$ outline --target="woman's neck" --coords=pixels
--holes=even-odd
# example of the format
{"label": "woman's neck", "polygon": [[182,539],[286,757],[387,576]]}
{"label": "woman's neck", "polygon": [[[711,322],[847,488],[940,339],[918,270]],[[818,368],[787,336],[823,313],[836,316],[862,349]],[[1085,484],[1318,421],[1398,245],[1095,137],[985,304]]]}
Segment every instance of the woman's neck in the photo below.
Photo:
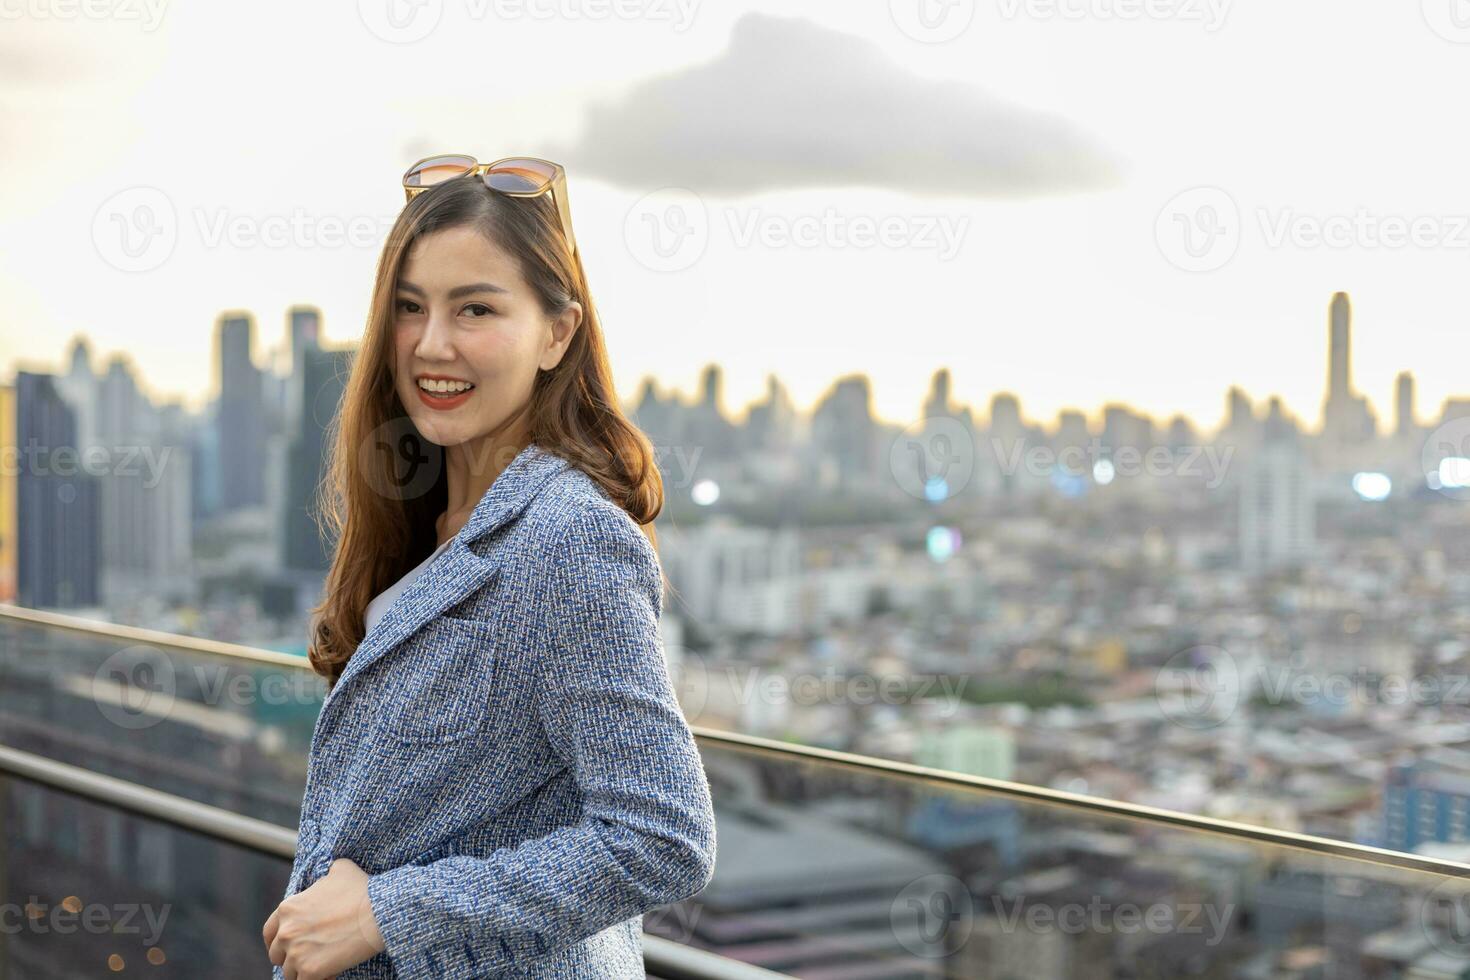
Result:
{"label": "woman's neck", "polygon": [[447,448],[445,454],[447,489],[446,511],[436,520],[436,547],[458,533],[498,477],[531,441],[525,434],[515,439],[485,437]]}

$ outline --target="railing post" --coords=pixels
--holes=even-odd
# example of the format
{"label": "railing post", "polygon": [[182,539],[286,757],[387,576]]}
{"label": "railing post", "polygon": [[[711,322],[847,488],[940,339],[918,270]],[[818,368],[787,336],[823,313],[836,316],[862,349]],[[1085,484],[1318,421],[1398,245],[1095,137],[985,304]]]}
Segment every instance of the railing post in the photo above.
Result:
{"label": "railing post", "polygon": [[[7,841],[13,839],[6,821],[10,805],[12,779],[8,776],[0,776],[0,841]],[[7,847],[0,847],[0,902],[9,894],[8,858],[11,849]],[[0,935],[0,980],[9,980],[11,974],[9,967],[10,944],[6,942],[4,937]]]}

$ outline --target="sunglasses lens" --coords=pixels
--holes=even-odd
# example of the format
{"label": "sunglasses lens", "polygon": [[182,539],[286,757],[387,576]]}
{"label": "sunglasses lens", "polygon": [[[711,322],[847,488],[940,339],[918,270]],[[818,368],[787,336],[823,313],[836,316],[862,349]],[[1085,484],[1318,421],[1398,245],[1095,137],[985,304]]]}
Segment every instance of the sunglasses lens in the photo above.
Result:
{"label": "sunglasses lens", "polygon": [[463,175],[471,171],[476,164],[472,157],[449,155],[430,158],[416,165],[405,174],[404,185],[408,187],[428,187]]}
{"label": "sunglasses lens", "polygon": [[545,187],[552,180],[555,170],[553,166],[543,161],[532,159],[521,158],[502,161],[484,175],[485,182],[494,189],[502,191],[519,192],[534,191]]}

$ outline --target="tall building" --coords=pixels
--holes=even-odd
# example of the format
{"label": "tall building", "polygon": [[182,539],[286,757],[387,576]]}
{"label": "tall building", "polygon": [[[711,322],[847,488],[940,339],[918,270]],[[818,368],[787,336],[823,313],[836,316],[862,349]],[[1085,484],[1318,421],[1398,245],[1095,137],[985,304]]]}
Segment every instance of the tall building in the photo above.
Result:
{"label": "tall building", "polygon": [[706,366],[701,373],[700,398],[690,411],[688,435],[695,446],[699,446],[708,457],[705,461],[706,467],[718,467],[729,462],[737,450],[738,432],[723,413],[723,380],[721,368],[712,364]]}
{"label": "tall building", "polygon": [[930,390],[923,403],[922,412],[924,417],[942,416],[947,417],[955,415],[955,407],[952,403],[951,378],[948,368],[937,370],[932,377]]}
{"label": "tall building", "polygon": [[1249,397],[1243,389],[1237,386],[1232,386],[1227,393],[1227,411],[1226,430],[1235,441],[1254,434],[1257,421],[1254,412],[1254,408]]}
{"label": "tall building", "polygon": [[[1001,392],[992,396],[988,410],[988,419],[983,431],[974,435],[974,467],[973,486],[979,495],[1007,497],[1044,491],[1049,486],[1050,474],[1027,465],[1028,455],[1033,448],[1044,443],[1039,428],[1028,425],[1024,419],[1018,396],[1009,392]],[[967,446],[951,446],[950,450],[962,465]],[[951,486],[950,493],[957,492],[958,488]]]}
{"label": "tall building", "polygon": [[1184,451],[1199,444],[1200,440],[1193,426],[1187,418],[1181,414],[1173,417],[1167,427],[1165,437],[1166,445],[1172,450],[1176,452]]}
{"label": "tall building", "polygon": [[818,475],[824,484],[851,488],[871,480],[876,472],[877,456],[877,426],[873,417],[870,382],[866,375],[849,375],[839,379],[815,408],[811,422],[812,441],[822,470]]}
{"label": "tall building", "polygon": [[[14,473],[0,467],[0,602],[16,603],[17,571],[17,483],[20,467],[16,467]],[[0,459],[19,459],[16,441],[16,411],[14,386],[0,386]]]}
{"label": "tall building", "polygon": [[1382,847],[1411,852],[1427,842],[1470,842],[1470,767],[1461,751],[1432,750],[1414,763],[1393,766],[1386,773],[1382,796]]}
{"label": "tall building", "polygon": [[664,539],[661,557],[675,591],[671,594],[679,609],[702,626],[754,632],[764,636],[783,636],[802,625],[803,603],[803,573],[800,534],[794,527],[764,528],[739,525],[722,516],[680,531]]}
{"label": "tall building", "polygon": [[99,394],[96,374],[93,368],[90,345],[86,337],[78,336],[73,339],[67,359],[68,369],[66,373],[52,378],[56,388],[74,412],[76,423],[77,446],[92,446],[101,443],[96,426],[101,415],[97,401]]}
{"label": "tall building", "polygon": [[16,488],[17,566],[17,600],[22,605],[40,608],[69,608],[95,606],[100,602],[100,518],[97,479],[80,467],[76,415],[60,394],[52,376],[19,371],[15,381],[16,440],[21,456]]}
{"label": "tall building", "polygon": [[1333,295],[1329,308],[1329,362],[1327,391],[1323,411],[1323,434],[1329,442],[1337,446],[1360,443],[1376,435],[1376,420],[1364,397],[1354,392],[1351,377],[1351,341],[1352,317],[1350,299],[1344,291]]}
{"label": "tall building", "polygon": [[312,572],[325,571],[330,565],[332,543],[323,541],[316,518],[318,488],[325,477],[329,453],[328,432],[339,409],[350,367],[353,350],[323,350],[314,346],[301,347],[302,362],[293,369],[293,378],[300,376],[301,393],[296,396],[305,409],[301,412],[291,439],[286,470],[285,512],[276,523],[283,531],[280,543],[282,565],[287,569]]}
{"label": "tall building", "polygon": [[1102,442],[1106,453],[1115,454],[1126,448],[1141,454],[1156,444],[1152,421],[1148,416],[1137,413],[1123,405],[1105,405],[1103,412],[1103,423]]}
{"label": "tall building", "polygon": [[1090,440],[1090,432],[1085,415],[1080,411],[1069,409],[1059,411],[1054,443],[1058,449],[1070,447],[1085,448]]}
{"label": "tall building", "polygon": [[1329,307],[1329,363],[1328,396],[1329,402],[1341,400],[1351,396],[1351,307],[1348,295],[1343,291],[1334,294]]}
{"label": "tall building", "polygon": [[265,501],[265,435],[261,377],[252,356],[254,327],[253,318],[247,313],[223,314],[219,319],[218,338],[220,382],[218,418],[221,507],[226,511],[262,505]]}
{"label": "tall building", "polygon": [[1395,387],[1396,423],[1395,427],[1397,435],[1404,437],[1413,435],[1417,427],[1415,419],[1415,384],[1413,375],[1406,371],[1397,375]]}
{"label": "tall building", "polygon": [[[101,544],[102,591],[109,599],[129,593],[158,592],[168,584],[180,585],[188,580],[192,548],[189,509],[191,488],[187,445],[172,444],[164,437],[160,413],[137,384],[131,364],[124,355],[111,356],[101,376],[94,380],[82,405],[95,405],[96,415],[92,428],[95,442],[111,465],[99,476]],[[80,382],[72,390],[81,390]]]}
{"label": "tall building", "polygon": [[[766,394],[762,401],[752,404],[747,413],[744,429],[745,440],[747,448],[758,452],[764,450],[783,454],[791,450],[796,438],[798,423],[798,414],[787,391],[775,375],[771,374],[767,378]],[[761,459],[760,466],[762,470],[768,469],[779,460]]]}
{"label": "tall building", "polygon": [[1260,571],[1296,564],[1310,557],[1315,545],[1315,509],[1312,488],[1312,469],[1295,424],[1285,415],[1279,398],[1272,398],[1262,428],[1262,442],[1250,450],[1242,465],[1242,475],[1238,486],[1238,540],[1241,565],[1247,570]]}
{"label": "tall building", "polygon": [[303,389],[303,380],[307,351],[320,350],[320,336],[321,316],[320,311],[313,307],[298,305],[292,307],[287,314],[291,357],[290,372],[287,390],[287,406],[285,425],[287,432],[294,432],[301,414]]}
{"label": "tall building", "polygon": [[216,400],[207,404],[199,418],[199,424],[192,429],[189,447],[192,504],[191,520],[206,521],[218,515],[222,508],[222,467],[219,449],[220,434],[218,422],[219,402]]}

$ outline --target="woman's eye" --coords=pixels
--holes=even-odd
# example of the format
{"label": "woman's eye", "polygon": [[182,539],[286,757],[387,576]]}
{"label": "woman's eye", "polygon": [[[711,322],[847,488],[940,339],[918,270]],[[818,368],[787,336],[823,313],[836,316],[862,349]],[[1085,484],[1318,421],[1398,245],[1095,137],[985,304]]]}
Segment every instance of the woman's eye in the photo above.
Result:
{"label": "woman's eye", "polygon": [[[400,311],[409,313],[418,312],[418,304],[410,300],[399,300],[396,305]],[[413,306],[413,310],[408,308]]]}
{"label": "woman's eye", "polygon": [[492,315],[495,311],[484,304],[472,303],[465,307],[465,312],[470,312],[476,316]]}

